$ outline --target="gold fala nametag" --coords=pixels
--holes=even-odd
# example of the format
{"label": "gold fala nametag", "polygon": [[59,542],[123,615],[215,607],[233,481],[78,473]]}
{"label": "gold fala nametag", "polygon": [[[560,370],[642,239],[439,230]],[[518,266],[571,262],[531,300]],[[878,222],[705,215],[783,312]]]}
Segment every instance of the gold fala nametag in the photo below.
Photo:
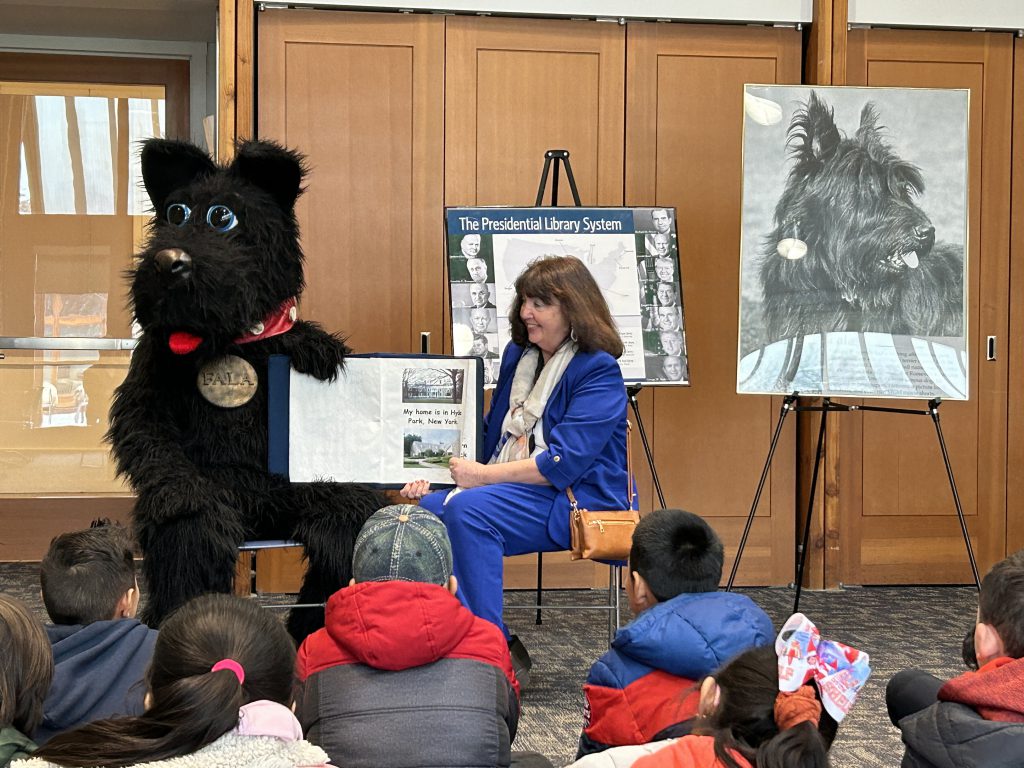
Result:
{"label": "gold fala nametag", "polygon": [[250,363],[236,355],[225,355],[204,364],[197,375],[197,387],[204,398],[212,404],[225,408],[235,408],[248,403],[255,395],[258,384],[258,375]]}

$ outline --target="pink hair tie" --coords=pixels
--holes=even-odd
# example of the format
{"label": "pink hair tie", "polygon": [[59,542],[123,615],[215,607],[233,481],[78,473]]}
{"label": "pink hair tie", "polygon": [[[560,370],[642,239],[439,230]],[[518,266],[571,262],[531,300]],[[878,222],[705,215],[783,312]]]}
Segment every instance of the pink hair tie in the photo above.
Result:
{"label": "pink hair tie", "polygon": [[211,668],[211,672],[215,672],[227,669],[233,672],[237,678],[240,685],[244,684],[245,675],[243,667],[238,662],[231,659],[223,659],[215,663]]}

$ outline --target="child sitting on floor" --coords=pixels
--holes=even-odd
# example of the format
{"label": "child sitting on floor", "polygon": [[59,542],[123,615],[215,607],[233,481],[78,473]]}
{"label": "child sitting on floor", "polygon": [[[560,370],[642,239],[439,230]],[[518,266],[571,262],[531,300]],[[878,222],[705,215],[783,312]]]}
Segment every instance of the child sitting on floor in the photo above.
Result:
{"label": "child sitting on floor", "polygon": [[635,746],[619,747],[585,757],[573,764],[573,768],[753,768],[828,768],[828,752],[840,722],[847,714],[870,673],[868,656],[850,647],[822,639],[816,627],[801,614],[791,616],[776,640],[775,647],[756,647],[741,654],[700,683],[699,712],[690,734],[681,738]]}
{"label": "child sitting on floor", "polygon": [[292,712],[295,649],[282,621],[255,603],[228,595],[217,594],[198,597],[179,608],[162,624],[147,677],[146,711],[139,716],[100,720],[57,735],[27,760],[15,762],[14,768],[44,768],[51,766],[110,768],[145,764],[146,768],[168,768],[185,765],[229,768],[307,768],[326,765],[327,757],[323,750],[303,740],[300,726]]}
{"label": "child sitting on floor", "polygon": [[577,757],[618,745],[640,744],[665,737],[663,730],[694,717],[698,708],[695,683],[747,648],[771,644],[775,632],[768,615],[743,594],[717,592],[723,565],[723,545],[714,530],[699,516],[679,509],[663,509],[647,514],[636,527],[627,570],[626,589],[635,620],[618,631],[610,649],[593,664],[584,687],[586,701],[585,720]]}
{"label": "child sitting on floor", "polygon": [[130,535],[120,526],[105,524],[55,537],[41,564],[40,576],[43,601],[53,625],[45,627],[54,652],[54,678],[44,706],[44,718],[32,737],[41,746],[56,734],[85,723],[117,715],[136,715],[142,713],[145,688],[143,680],[158,633],[135,619],[139,597]]}
{"label": "child sitting on floor", "polygon": [[[297,675],[303,687],[297,712],[311,740],[339,757],[347,768],[382,766],[509,766],[519,713],[518,688],[504,634],[495,624],[475,616],[457,600],[450,541],[443,522],[431,512],[409,503],[379,509],[366,521],[354,545],[352,582],[328,599],[325,627],[306,638],[298,652]],[[548,764],[519,756],[518,763]]]}
{"label": "child sitting on floor", "polygon": [[0,768],[6,768],[12,760],[24,757],[34,751],[37,746],[28,738],[42,718],[44,699],[49,688],[53,672],[52,654],[42,626],[25,605],[13,598],[0,593]]}
{"label": "child sitting on floor", "polygon": [[887,686],[886,695],[890,719],[900,728],[906,749],[902,764],[906,768],[928,768],[951,765],[972,767],[999,768],[1024,765],[1024,549],[995,564],[982,581],[973,642],[978,669],[945,682],[921,670],[904,670],[893,677]]}

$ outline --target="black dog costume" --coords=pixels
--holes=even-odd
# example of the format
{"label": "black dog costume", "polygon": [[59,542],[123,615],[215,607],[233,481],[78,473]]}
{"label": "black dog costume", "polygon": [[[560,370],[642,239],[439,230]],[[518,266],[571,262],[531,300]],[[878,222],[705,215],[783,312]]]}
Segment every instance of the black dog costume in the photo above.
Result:
{"label": "black dog costume", "polygon": [[[126,476],[138,496],[133,519],[149,592],[144,619],[155,627],[178,605],[202,592],[231,592],[239,543],[252,538],[293,538],[304,543],[308,566],[299,601],[318,604],[349,581],[353,542],[366,518],[386,502],[378,493],[357,485],[328,483],[293,484],[267,472],[267,360],[273,354],[289,355],[294,369],[325,381],[335,379],[349,348],[315,324],[296,320],[296,300],[304,286],[303,261],[293,209],[305,171],[300,155],[268,142],[245,142],[230,165],[220,168],[200,149],[182,142],[149,139],[142,150],[142,178],[157,215],[132,273],[130,303],[143,332],[124,383],[115,392],[108,435],[119,473]],[[298,640],[323,623],[323,610],[293,610],[288,629]]]}

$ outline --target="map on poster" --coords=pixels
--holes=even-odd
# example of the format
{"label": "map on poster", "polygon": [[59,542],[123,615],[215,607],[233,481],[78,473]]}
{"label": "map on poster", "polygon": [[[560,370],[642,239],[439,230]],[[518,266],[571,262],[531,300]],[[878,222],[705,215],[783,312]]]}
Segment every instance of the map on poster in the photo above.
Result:
{"label": "map on poster", "polygon": [[687,385],[689,381],[675,208],[529,208],[475,207],[446,209],[446,218],[453,347],[454,355],[474,355],[484,360],[484,386],[495,385],[502,351],[511,338],[509,311],[515,296],[514,281],[533,259],[544,256],[575,256],[587,266],[602,291],[626,348],[619,361],[625,381],[659,385]]}

